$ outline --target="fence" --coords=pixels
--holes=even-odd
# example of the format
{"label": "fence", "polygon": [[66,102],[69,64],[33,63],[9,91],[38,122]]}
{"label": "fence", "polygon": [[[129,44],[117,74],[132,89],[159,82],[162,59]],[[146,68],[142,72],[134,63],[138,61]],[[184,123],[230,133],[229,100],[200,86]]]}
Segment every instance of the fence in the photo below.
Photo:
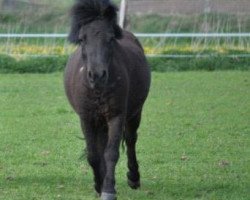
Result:
{"label": "fence", "polygon": [[[168,38],[219,38],[217,37],[223,38],[236,37],[240,38],[245,37],[250,37],[250,33],[135,33],[134,35],[139,38],[165,38],[163,37]],[[53,33],[55,34],[0,34],[0,38],[66,38],[67,36],[67,34],[59,34]]]}
{"label": "fence", "polygon": [[[165,40],[169,38],[175,38],[173,39],[184,38],[192,38],[190,39],[199,38],[203,39],[212,38],[239,38],[250,38],[250,33],[135,33],[135,34],[138,38],[145,39],[155,39],[155,38],[159,39],[163,39]],[[9,40],[14,38],[14,39],[18,38],[19,39],[34,39],[34,38],[38,39],[42,38],[47,39],[55,39],[59,38],[66,39],[67,35],[68,34],[0,34],[0,38]],[[212,54],[193,55],[181,54],[183,55],[177,54],[166,54],[148,53],[150,54],[146,54],[150,57],[160,57],[175,58],[179,58],[200,57],[208,57],[214,55]],[[231,57],[250,57],[250,54],[233,54],[229,55],[225,55]],[[10,49],[8,52],[9,54],[13,54]],[[34,55],[37,56],[39,55]]]}
{"label": "fence", "polygon": [[[248,20],[243,20],[249,8],[250,0],[240,0],[236,1],[228,0],[192,0],[188,1],[174,0],[121,0],[120,25],[123,26],[126,16],[136,15],[141,14],[141,9],[144,9],[142,13],[156,13],[162,15],[171,15],[166,19],[166,23],[161,26],[167,27],[161,31],[163,33],[137,33],[135,34],[141,41],[148,56],[176,58],[193,57],[204,57],[216,55],[218,53],[222,53],[223,56],[236,57],[250,57],[250,33]],[[39,49],[38,54],[44,55],[49,54],[55,54],[59,51],[67,54],[74,50],[72,46],[65,42],[66,34],[10,34],[16,31],[11,30],[9,34],[0,34],[0,52],[11,54],[17,54],[34,55],[31,51],[19,50],[14,49],[16,46],[26,44],[28,40],[34,40],[33,44],[37,44],[46,48],[55,49],[57,50],[45,51]],[[195,19],[202,18],[201,25],[201,29],[194,31],[183,33],[184,32],[180,27],[179,23],[186,19],[186,15],[192,15],[195,14]],[[214,12],[223,13],[227,7],[229,13],[240,15],[240,17],[233,18],[233,20],[226,15],[224,21],[220,20],[220,15],[214,15],[218,18],[217,22],[214,18],[209,19],[216,26],[209,24],[208,14]],[[236,20],[236,29],[230,32],[229,29],[225,29],[227,32],[220,28],[223,26],[227,27]],[[57,40],[64,40],[60,44],[63,49],[58,49],[57,45]],[[192,17],[189,23],[187,26],[194,24]],[[144,20],[144,16],[137,21]],[[20,29],[18,32],[27,32]],[[36,48],[32,44],[30,48]],[[225,51],[232,52],[226,54]],[[180,16],[185,16],[182,18],[178,18]],[[157,20],[153,23],[159,23]],[[176,21],[177,17],[180,21]],[[210,51],[211,47],[214,50]]]}

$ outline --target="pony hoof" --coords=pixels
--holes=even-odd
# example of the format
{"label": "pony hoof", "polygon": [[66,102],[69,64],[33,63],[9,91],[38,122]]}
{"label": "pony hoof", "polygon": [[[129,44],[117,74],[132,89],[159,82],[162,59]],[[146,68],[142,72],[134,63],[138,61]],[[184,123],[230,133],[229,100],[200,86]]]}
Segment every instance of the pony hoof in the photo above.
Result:
{"label": "pony hoof", "polygon": [[114,194],[102,192],[101,196],[101,200],[117,200],[116,195]]}
{"label": "pony hoof", "polygon": [[140,186],[140,181],[138,181],[134,182],[128,179],[128,185],[133,189],[138,189]]}

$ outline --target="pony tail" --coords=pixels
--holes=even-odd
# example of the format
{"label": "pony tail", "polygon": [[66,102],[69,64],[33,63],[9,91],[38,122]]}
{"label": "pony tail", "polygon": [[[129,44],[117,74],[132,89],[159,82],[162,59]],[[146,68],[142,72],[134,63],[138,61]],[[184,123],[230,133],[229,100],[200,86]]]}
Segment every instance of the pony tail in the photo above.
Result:
{"label": "pony tail", "polygon": [[122,39],[123,35],[123,32],[121,28],[118,24],[114,24],[113,29],[114,27],[115,38],[118,39]]}

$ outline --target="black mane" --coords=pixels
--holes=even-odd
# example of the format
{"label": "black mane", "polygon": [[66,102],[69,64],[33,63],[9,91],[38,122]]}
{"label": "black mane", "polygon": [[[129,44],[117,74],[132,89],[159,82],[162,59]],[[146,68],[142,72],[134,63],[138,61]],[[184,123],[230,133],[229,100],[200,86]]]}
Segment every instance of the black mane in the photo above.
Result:
{"label": "black mane", "polygon": [[71,42],[77,44],[79,43],[79,34],[81,27],[91,22],[101,18],[106,19],[108,19],[111,23],[116,24],[117,24],[117,13],[118,9],[114,4],[109,1],[111,0],[76,0],[76,2],[71,11],[72,22],[71,23],[71,30],[68,39]]}

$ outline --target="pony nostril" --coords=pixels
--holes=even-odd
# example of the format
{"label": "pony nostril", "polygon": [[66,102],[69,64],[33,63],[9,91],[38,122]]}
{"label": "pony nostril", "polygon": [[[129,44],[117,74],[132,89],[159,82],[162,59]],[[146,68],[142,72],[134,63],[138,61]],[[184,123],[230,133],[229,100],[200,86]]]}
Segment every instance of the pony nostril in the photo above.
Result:
{"label": "pony nostril", "polygon": [[101,77],[102,79],[106,78],[107,74],[106,70],[103,70],[102,76]]}
{"label": "pony nostril", "polygon": [[106,83],[108,78],[108,74],[107,70],[103,70],[102,76],[101,76],[100,80],[104,83]]}
{"label": "pony nostril", "polygon": [[91,71],[88,71],[88,78],[92,79],[93,76]]}
{"label": "pony nostril", "polygon": [[106,82],[108,75],[106,70],[103,70],[99,72],[94,72],[90,70],[87,73],[87,77],[91,84],[92,83],[102,83]]}

